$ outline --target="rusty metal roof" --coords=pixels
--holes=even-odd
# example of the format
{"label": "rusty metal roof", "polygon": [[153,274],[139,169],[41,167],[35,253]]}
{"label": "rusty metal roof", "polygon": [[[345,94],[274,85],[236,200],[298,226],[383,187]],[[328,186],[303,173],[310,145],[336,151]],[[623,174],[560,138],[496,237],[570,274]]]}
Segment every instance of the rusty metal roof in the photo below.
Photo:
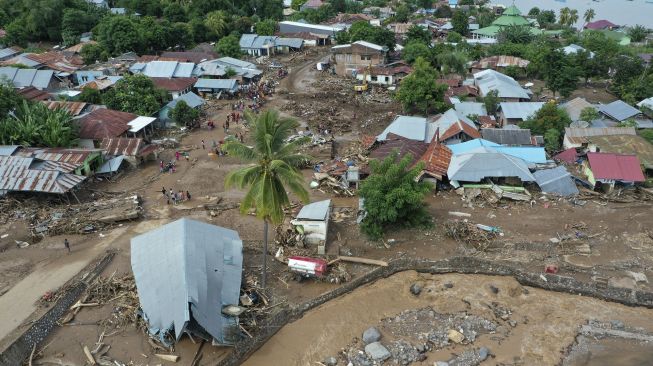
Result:
{"label": "rusty metal roof", "polygon": [[44,101],[43,103],[51,110],[59,109],[63,109],[69,112],[73,116],[77,116],[81,114],[84,109],[88,104],[84,102],[79,102],[57,101]]}
{"label": "rusty metal roof", "polygon": [[20,89],[16,92],[25,99],[33,101],[39,101],[46,100],[50,98],[50,94],[46,91],[40,90],[32,86],[31,86]]}
{"label": "rusty metal roof", "polygon": [[495,69],[495,70],[499,67],[504,67],[513,66],[523,68],[527,67],[530,63],[530,61],[518,57],[503,55],[497,56],[492,56],[484,58],[471,64],[471,68],[478,69]]}
{"label": "rusty metal roof", "polygon": [[139,116],[130,113],[106,109],[98,109],[79,119],[78,122],[80,126],[79,135],[81,139],[89,139],[100,140],[104,138],[113,138],[118,137],[130,129],[129,123]]}
{"label": "rusty metal roof", "polygon": [[172,78],[150,77],[156,87],[166,90],[170,92],[181,91],[191,88],[197,81],[197,78],[190,77]]}
{"label": "rusty metal roof", "polygon": [[90,154],[101,150],[95,149],[77,149],[55,148],[41,148],[27,147],[19,150],[15,155],[18,156],[35,158],[40,160],[74,164],[80,165],[84,163]]}
{"label": "rusty metal roof", "polygon": [[101,149],[105,151],[107,155],[116,156],[120,155],[131,156],[137,156],[141,150],[144,146],[143,139],[139,138],[104,138],[101,143]]}
{"label": "rusty metal roof", "polygon": [[12,191],[26,191],[52,193],[65,193],[86,179],[86,177],[72,174],[68,174],[61,171],[62,167],[70,167],[67,163],[47,162],[45,163],[52,163],[52,166],[41,163],[30,157],[14,156],[0,156],[0,195]]}
{"label": "rusty metal roof", "polygon": [[416,163],[424,161],[425,165],[423,172],[432,176],[438,179],[442,179],[442,177],[446,175],[452,155],[452,151],[446,146],[438,141],[435,135],[426,151]]}

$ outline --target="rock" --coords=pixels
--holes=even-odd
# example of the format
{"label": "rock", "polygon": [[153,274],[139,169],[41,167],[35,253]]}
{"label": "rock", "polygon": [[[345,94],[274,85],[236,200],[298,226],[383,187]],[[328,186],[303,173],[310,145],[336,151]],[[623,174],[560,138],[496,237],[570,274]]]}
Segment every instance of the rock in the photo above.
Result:
{"label": "rock", "polygon": [[611,328],[614,329],[619,330],[623,330],[625,327],[624,323],[621,321],[617,320],[613,320],[609,323],[611,323]]}
{"label": "rock", "polygon": [[641,282],[648,283],[648,281],[647,276],[643,273],[638,272],[626,271],[627,274],[634,280],[638,283]]}
{"label": "rock", "polygon": [[373,342],[365,346],[365,351],[367,355],[371,358],[376,361],[383,361],[391,357],[391,354],[386,347],[384,347],[381,343],[377,342]]}
{"label": "rock", "polygon": [[636,288],[636,284],[635,280],[629,277],[611,277],[608,281],[608,286],[611,287],[620,288],[624,288],[633,290]]}
{"label": "rock", "polygon": [[419,353],[423,353],[426,352],[426,348],[425,345],[421,344],[418,344],[416,347],[416,348]]}
{"label": "rock", "polygon": [[554,244],[560,243],[560,240],[557,238],[550,238],[549,241]]}
{"label": "rock", "polygon": [[449,366],[449,363],[444,361],[436,361],[434,364],[434,366]]}
{"label": "rock", "polygon": [[462,343],[465,338],[465,336],[461,333],[453,329],[450,329],[448,332],[448,339],[453,342],[456,343]]}
{"label": "rock", "polygon": [[372,343],[377,342],[381,339],[381,335],[379,331],[375,327],[371,327],[364,331],[364,332],[362,336],[363,341],[366,345]]}
{"label": "rock", "polygon": [[421,292],[423,287],[421,284],[417,283],[413,283],[410,287],[410,291],[413,295],[418,296]]}
{"label": "rock", "polygon": [[495,294],[498,294],[499,293],[499,289],[493,285],[489,285],[490,290]]}
{"label": "rock", "polygon": [[337,360],[335,357],[331,356],[329,357],[328,357],[322,362],[327,366],[336,366],[337,364]]}
{"label": "rock", "polygon": [[509,320],[508,323],[511,327],[516,327],[517,323],[517,322],[513,320]]}
{"label": "rock", "polygon": [[449,282],[448,282],[444,284],[444,287],[448,289],[453,288],[454,286],[454,284]]}
{"label": "rock", "polygon": [[485,347],[481,347],[478,351],[479,361],[484,361],[489,355],[489,349]]}

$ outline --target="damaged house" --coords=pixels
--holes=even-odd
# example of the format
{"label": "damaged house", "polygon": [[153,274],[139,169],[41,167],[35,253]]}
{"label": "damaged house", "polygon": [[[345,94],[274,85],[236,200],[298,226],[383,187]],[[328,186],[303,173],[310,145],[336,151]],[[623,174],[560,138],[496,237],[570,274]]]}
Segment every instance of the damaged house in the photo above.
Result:
{"label": "damaged house", "polygon": [[233,345],[240,337],[238,314],[242,308],[238,308],[242,274],[243,256],[242,242],[237,232],[229,229],[189,219],[183,218],[131,239],[131,265],[135,280],[141,308],[150,333],[165,341],[168,334],[177,342],[184,333],[204,339],[213,340],[214,344]]}
{"label": "damaged house", "polygon": [[384,65],[387,61],[388,51],[387,47],[364,41],[357,41],[350,44],[337,45],[331,48],[335,65],[336,74],[343,76],[355,76],[358,69],[365,67],[374,67]]}

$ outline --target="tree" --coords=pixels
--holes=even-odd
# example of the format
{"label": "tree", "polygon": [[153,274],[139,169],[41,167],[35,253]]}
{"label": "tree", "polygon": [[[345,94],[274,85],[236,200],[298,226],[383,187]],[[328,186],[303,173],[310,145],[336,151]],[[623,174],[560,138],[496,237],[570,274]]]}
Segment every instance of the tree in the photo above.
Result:
{"label": "tree", "polygon": [[529,117],[525,122],[521,123],[520,127],[530,129],[534,135],[544,135],[551,129],[556,129],[561,135],[564,130],[564,128],[569,126],[571,120],[566,111],[557,107],[557,105],[553,102],[547,102],[532,116]]}
{"label": "tree", "polygon": [[222,57],[226,56],[229,57],[238,58],[241,56],[242,52],[240,48],[239,40],[237,36],[233,35],[229,35],[220,39],[217,44],[215,48],[217,53]]}
{"label": "tree", "polygon": [[81,34],[92,29],[96,25],[98,20],[97,17],[80,9],[71,8],[63,10],[63,15],[61,23],[61,34],[63,41],[65,47],[71,46],[79,42]]}
{"label": "tree", "polygon": [[546,11],[541,11],[539,15],[537,16],[537,20],[540,26],[542,27],[546,27],[556,22],[556,16],[554,11],[552,10],[544,10]]}
{"label": "tree", "polygon": [[506,27],[502,27],[499,31],[497,35],[497,39],[502,43],[525,44],[531,43],[533,39],[533,36],[530,31],[530,27],[523,26],[517,25],[511,25]]}
{"label": "tree", "polygon": [[291,4],[291,8],[294,10],[299,11],[301,6],[309,0],[292,0]]}
{"label": "tree", "polygon": [[422,162],[411,168],[413,159],[410,153],[397,162],[399,154],[395,151],[381,161],[374,159],[370,161],[371,175],[361,184],[360,195],[364,200],[364,206],[367,214],[361,224],[361,230],[373,240],[377,240],[381,238],[386,230],[401,227],[427,227],[431,225],[431,217],[426,209],[424,199],[431,189],[431,185],[423,181],[419,182],[417,178],[424,167]]}
{"label": "tree", "polygon": [[530,17],[537,17],[540,13],[541,11],[538,7],[534,7],[529,10],[528,15]]}
{"label": "tree", "polygon": [[544,135],[545,146],[546,150],[552,153],[556,152],[560,149],[560,145],[561,135],[560,131],[554,128],[550,128],[552,129],[548,129]]}
{"label": "tree", "polygon": [[468,15],[463,11],[459,10],[454,13],[451,22],[454,31],[465,37],[468,33]]}
{"label": "tree", "polygon": [[646,28],[643,26],[638,24],[633,27],[630,27],[627,32],[627,33],[630,38],[632,42],[639,42],[643,41],[646,37],[648,32]]}
{"label": "tree", "polygon": [[277,22],[271,19],[267,19],[256,23],[255,28],[255,30],[256,34],[260,35],[273,36],[276,31],[277,26]]}
{"label": "tree", "polygon": [[519,67],[514,65],[508,65],[504,70],[504,74],[516,79],[522,76],[522,68]]}
{"label": "tree", "polygon": [[199,117],[199,111],[196,109],[190,107],[185,101],[181,100],[176,105],[170,112],[170,115],[172,119],[178,126],[183,127],[190,127],[195,125]]}
{"label": "tree", "polygon": [[10,83],[5,81],[0,78],[0,120],[6,117],[10,111],[14,110],[19,104],[22,98],[18,94]]}
{"label": "tree", "polygon": [[414,42],[418,42],[422,43],[426,45],[430,45],[431,41],[431,32],[427,29],[418,25],[412,25],[408,30],[406,37],[406,45]]}
{"label": "tree", "polygon": [[29,35],[25,28],[25,22],[19,19],[17,19],[5,26],[6,35],[3,39],[3,43],[7,45],[13,45],[23,47],[27,47],[28,39]]}
{"label": "tree", "polygon": [[163,11],[163,15],[166,19],[172,23],[181,22],[185,22],[187,19],[186,11],[181,4],[176,2],[173,2],[166,6]]}
{"label": "tree", "polygon": [[407,22],[410,15],[410,10],[407,5],[402,3],[396,9],[394,19],[398,22],[404,23]]}
{"label": "tree", "polygon": [[456,51],[449,52],[439,53],[436,58],[438,64],[443,74],[457,74],[463,77],[467,74],[467,69],[466,65],[468,61],[464,53]]}
{"label": "tree", "polygon": [[214,36],[219,38],[226,34],[226,31],[228,23],[228,17],[226,13],[221,10],[216,10],[218,11],[213,11],[207,14],[204,22],[206,27]]}
{"label": "tree", "polygon": [[227,67],[225,71],[225,77],[227,78],[231,78],[237,75],[237,71],[230,67]]}
{"label": "tree", "polygon": [[95,29],[94,36],[103,48],[107,50],[109,54],[113,55],[131,51],[138,52],[142,45],[137,21],[129,17],[121,16],[109,16],[104,18]]}
{"label": "tree", "polygon": [[563,7],[560,11],[559,16],[559,24],[560,24],[564,26],[568,24],[570,17],[570,13],[571,9],[567,7]]}
{"label": "tree", "polygon": [[60,109],[50,110],[44,103],[30,103],[23,99],[22,103],[18,104],[12,116],[0,121],[0,142],[3,144],[19,144],[27,146],[64,147],[69,147],[77,143],[78,139],[77,131],[72,122],[72,117],[65,109]]}
{"label": "tree", "polygon": [[579,116],[579,121],[584,121],[590,123],[595,120],[600,118],[600,115],[596,108],[592,107],[585,107],[585,108],[581,110],[581,112]]}
{"label": "tree", "polygon": [[225,177],[225,188],[249,189],[240,205],[240,214],[247,214],[251,209],[255,210],[256,216],[264,221],[262,288],[266,287],[266,262],[268,254],[268,223],[277,224],[283,222],[284,216],[283,209],[291,204],[286,191],[290,189],[302,202],[307,202],[309,197],[304,185],[304,179],[298,168],[311,158],[297,152],[300,146],[307,143],[307,139],[298,139],[286,144],[286,139],[291,136],[299,125],[295,120],[279,116],[277,111],[267,110],[258,115],[246,112],[245,117],[252,127],[252,135],[254,139],[253,148],[236,141],[228,141],[223,148],[231,155],[251,163],[247,166],[231,172]]}
{"label": "tree", "polygon": [[444,5],[442,6],[438,6],[435,12],[434,13],[434,17],[439,18],[451,18],[453,14],[452,10],[451,9],[448,5]]}
{"label": "tree", "polygon": [[92,64],[99,60],[102,61],[107,59],[106,52],[100,44],[88,43],[81,47],[80,54],[85,64],[88,65]]}
{"label": "tree", "polygon": [[500,101],[497,90],[490,90],[483,98],[483,102],[486,108],[487,113],[491,116],[496,115]]}
{"label": "tree", "polygon": [[394,33],[390,30],[383,27],[376,27],[365,21],[358,21],[353,23],[348,31],[350,42],[361,40],[388,47],[389,50],[394,50],[396,42]]}
{"label": "tree", "polygon": [[440,112],[447,108],[443,100],[447,86],[436,82],[438,75],[437,71],[425,60],[420,57],[414,63],[414,71],[402,80],[398,91],[395,95],[396,99],[401,102],[404,111],[418,110],[426,115],[431,111]]}
{"label": "tree", "polygon": [[460,34],[454,31],[450,31],[447,35],[447,39],[446,37],[447,42],[454,43],[459,43],[463,41],[463,36]]}
{"label": "tree", "polygon": [[567,97],[575,90],[578,80],[578,71],[570,62],[568,57],[560,50],[553,50],[549,49],[545,54],[543,58],[542,73],[547,87],[552,91],[555,97],[556,92],[560,92],[561,95]]}
{"label": "tree", "polygon": [[583,20],[584,18],[585,23],[589,23],[593,20],[595,16],[595,12],[594,9],[590,8],[589,8],[585,11],[584,15]]}
{"label": "tree", "polygon": [[84,88],[83,88],[81,93],[78,97],[80,101],[91,104],[102,104],[102,97],[100,92],[96,89],[90,87],[86,87]]}
{"label": "tree", "polygon": [[640,132],[639,135],[645,139],[650,143],[653,144],[653,130],[651,129],[645,129]]}
{"label": "tree", "polygon": [[579,18],[578,11],[577,9],[571,9],[569,13],[567,26],[572,27],[576,24]]}
{"label": "tree", "polygon": [[167,101],[167,95],[166,91],[156,88],[151,79],[141,74],[131,75],[125,76],[115,84],[113,88],[106,92],[103,99],[104,103],[111,109],[147,116],[153,115],[160,110],[162,105]]}
{"label": "tree", "polygon": [[408,63],[412,64],[420,57],[426,60],[431,58],[431,49],[426,45],[420,42],[413,42],[406,45],[402,51],[402,58]]}

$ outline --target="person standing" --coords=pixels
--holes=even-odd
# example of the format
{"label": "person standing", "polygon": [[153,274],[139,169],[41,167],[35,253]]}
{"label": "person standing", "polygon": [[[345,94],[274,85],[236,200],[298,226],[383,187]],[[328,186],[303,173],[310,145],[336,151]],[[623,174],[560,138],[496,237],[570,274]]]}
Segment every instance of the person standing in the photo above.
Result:
{"label": "person standing", "polygon": [[180,155],[179,151],[176,151],[175,154],[176,160],[179,161]]}
{"label": "person standing", "polygon": [[68,252],[69,254],[71,250],[70,249],[70,244],[67,238],[64,241],[64,245]]}
{"label": "person standing", "polygon": [[201,141],[202,149],[205,150],[205,141],[202,139]]}
{"label": "person standing", "polygon": [[191,196],[188,190],[186,192],[186,199],[190,201],[191,200]]}
{"label": "person standing", "polygon": [[166,192],[167,192],[165,188],[166,187],[162,187],[161,194],[162,192],[162,195],[166,196]]}

